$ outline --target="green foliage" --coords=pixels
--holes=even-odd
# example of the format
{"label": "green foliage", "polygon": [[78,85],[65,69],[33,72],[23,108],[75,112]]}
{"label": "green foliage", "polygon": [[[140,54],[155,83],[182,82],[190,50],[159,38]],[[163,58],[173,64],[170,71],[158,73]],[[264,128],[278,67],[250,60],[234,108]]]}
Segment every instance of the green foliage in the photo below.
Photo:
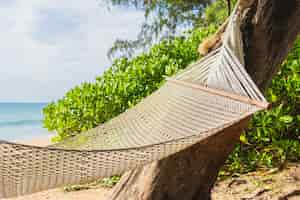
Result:
{"label": "green foliage", "polygon": [[118,183],[121,177],[119,176],[113,176],[111,177],[102,179],[101,181],[100,179],[100,185],[104,187],[112,187]]}
{"label": "green foliage", "polygon": [[73,185],[68,185],[63,188],[63,191],[66,192],[71,192],[85,190],[96,188],[100,187],[98,186],[104,187],[108,187],[108,188],[112,187],[117,183],[118,183],[121,177],[122,176],[111,176],[111,177],[98,180],[91,182],[83,184]]}
{"label": "green foliage", "polygon": [[298,39],[293,49],[284,63],[283,63],[281,71],[273,79],[271,85],[267,91],[267,95],[268,101],[272,103],[272,108],[268,111],[260,112],[254,116],[248,130],[241,136],[241,142],[236,148],[228,160],[226,168],[227,173],[242,173],[251,171],[258,168],[273,167],[281,167],[287,160],[292,161],[300,161],[300,95],[300,39]]}
{"label": "green foliage", "polygon": [[[159,0],[151,1],[129,0],[105,0],[106,4],[110,4],[114,6],[118,6],[133,7],[139,10],[144,10],[144,21],[141,26],[141,29],[136,39],[132,40],[116,40],[114,44],[110,49],[108,53],[109,58],[122,56],[131,57],[137,50],[146,49],[152,45],[156,41],[160,41],[167,37],[172,37],[184,28],[193,29],[202,27],[208,24],[222,24],[228,15],[228,4],[227,0],[175,0]],[[231,11],[237,1],[237,0],[231,0]]]}
{"label": "green foliage", "polygon": [[184,68],[190,63],[198,59],[197,47],[200,41],[215,30],[215,26],[210,26],[203,30],[197,30],[187,34],[183,37],[177,37],[171,40],[164,40],[151,48],[149,52],[140,55],[130,60],[126,58],[116,59],[112,66],[101,76],[97,77],[95,83],[84,83],[72,89],[61,99],[54,103],[49,104],[44,110],[44,126],[51,131],[56,131],[58,134],[54,141],[59,141],[80,132],[85,131],[98,125],[125,111],[125,110],[139,102],[141,99],[155,91],[163,83],[166,76],[170,76],[179,70]]}
{"label": "green foliage", "polygon": [[209,6],[210,7],[207,7],[205,14],[205,20],[204,22],[208,24],[214,23],[215,24],[220,24],[223,22],[224,22],[228,15],[228,11],[226,8],[227,5],[226,5],[225,1],[219,0],[217,1]]}
{"label": "green foliage", "polygon": [[154,42],[162,40],[167,37],[173,37],[180,30],[184,28],[194,28],[199,27],[199,24],[204,20],[202,15],[205,9],[211,2],[211,0],[160,0],[151,1],[131,0],[105,0],[106,4],[116,6],[134,7],[136,9],[144,11],[144,20],[141,26],[141,29],[136,39],[132,40],[116,40],[115,43],[108,53],[109,57],[124,56],[132,56],[138,50],[144,49],[148,49]]}

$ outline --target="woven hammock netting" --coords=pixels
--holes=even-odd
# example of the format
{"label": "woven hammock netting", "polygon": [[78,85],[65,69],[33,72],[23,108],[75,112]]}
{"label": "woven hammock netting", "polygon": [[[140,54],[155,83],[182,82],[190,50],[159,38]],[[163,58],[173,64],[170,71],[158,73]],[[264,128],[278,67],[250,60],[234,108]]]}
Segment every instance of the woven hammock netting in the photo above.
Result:
{"label": "woven hammock netting", "polygon": [[267,102],[247,73],[244,67],[242,40],[240,30],[240,15],[236,10],[231,16],[223,38],[222,46],[176,75],[167,80],[163,86],[137,105],[111,120],[89,131],[80,134],[61,143],[47,147],[39,147],[0,141],[0,198],[12,197],[40,191],[65,185],[82,183],[117,174],[121,174],[126,171],[166,157],[219,133],[223,130],[238,123],[242,120],[267,107]]}

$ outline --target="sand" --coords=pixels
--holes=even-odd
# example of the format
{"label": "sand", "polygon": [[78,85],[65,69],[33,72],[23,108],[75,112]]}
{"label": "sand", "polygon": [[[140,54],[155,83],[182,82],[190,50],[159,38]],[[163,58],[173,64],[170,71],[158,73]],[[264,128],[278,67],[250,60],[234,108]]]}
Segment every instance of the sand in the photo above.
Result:
{"label": "sand", "polygon": [[48,136],[43,137],[32,139],[34,140],[20,141],[16,141],[19,143],[31,145],[40,146],[46,146],[51,144],[51,138],[52,136],[50,135]]}
{"label": "sand", "polygon": [[106,200],[107,198],[107,194],[109,193],[110,189],[104,188],[99,188],[97,189],[93,189],[85,190],[70,192],[65,192],[61,189],[55,189],[37,193],[16,198],[6,199],[7,200]]}

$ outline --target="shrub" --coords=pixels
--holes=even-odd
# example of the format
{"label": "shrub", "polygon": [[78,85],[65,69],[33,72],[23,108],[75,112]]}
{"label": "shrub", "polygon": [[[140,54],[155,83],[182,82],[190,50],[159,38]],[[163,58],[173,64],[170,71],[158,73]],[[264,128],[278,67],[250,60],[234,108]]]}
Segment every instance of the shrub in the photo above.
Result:
{"label": "shrub", "polygon": [[268,111],[260,112],[254,116],[247,131],[242,134],[240,143],[227,161],[226,169],[227,173],[242,173],[251,171],[263,167],[281,167],[287,160],[292,161],[299,161],[300,157],[300,81],[300,38],[295,43],[294,47],[283,64],[280,72],[274,77],[270,86],[267,91],[267,98],[270,103],[272,103],[272,108]]}

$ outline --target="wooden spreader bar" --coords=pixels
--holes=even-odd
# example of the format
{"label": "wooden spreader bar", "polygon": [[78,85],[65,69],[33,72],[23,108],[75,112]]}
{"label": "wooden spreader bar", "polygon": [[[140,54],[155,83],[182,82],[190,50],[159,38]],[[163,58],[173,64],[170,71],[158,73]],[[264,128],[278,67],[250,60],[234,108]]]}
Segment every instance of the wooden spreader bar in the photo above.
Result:
{"label": "wooden spreader bar", "polygon": [[178,85],[184,86],[195,89],[201,90],[209,93],[214,94],[228,98],[242,102],[249,104],[255,105],[264,109],[266,109],[269,107],[269,103],[267,102],[259,101],[243,96],[235,94],[230,93],[222,90],[210,88],[207,87],[202,85],[196,84],[193,83],[180,80],[178,80],[170,78],[166,78],[167,81]]}

